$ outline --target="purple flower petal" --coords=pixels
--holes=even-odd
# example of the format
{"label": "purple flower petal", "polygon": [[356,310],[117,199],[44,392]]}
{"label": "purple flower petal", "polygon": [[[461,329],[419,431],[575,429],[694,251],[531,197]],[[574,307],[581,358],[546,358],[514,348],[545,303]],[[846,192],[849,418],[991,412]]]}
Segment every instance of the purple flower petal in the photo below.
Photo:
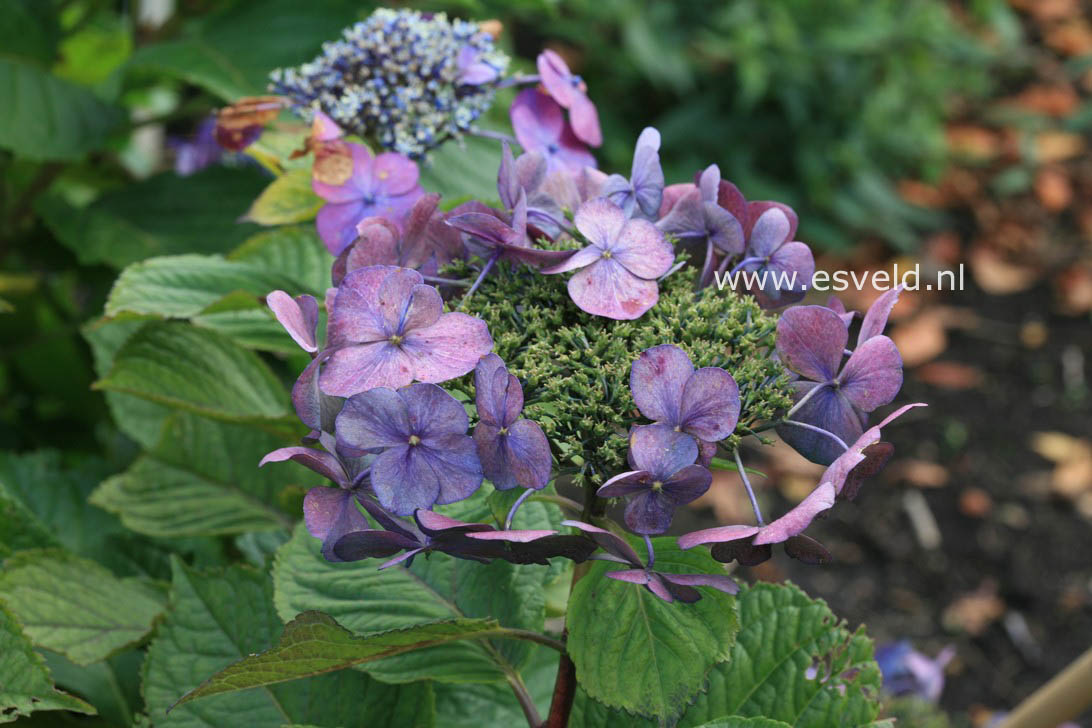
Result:
{"label": "purple flower petal", "polygon": [[645,280],[634,275],[619,263],[608,259],[601,260],[581,270],[569,279],[567,288],[573,302],[584,312],[617,320],[633,320],[639,318],[658,302],[658,286],[656,280]]}
{"label": "purple flower petal", "polygon": [[282,462],[289,460],[296,462],[314,471],[341,486],[349,486],[349,478],[337,457],[325,451],[299,446],[293,446],[276,449],[265,455],[259,463],[259,468],[270,462]]}
{"label": "purple flower petal", "polygon": [[355,242],[340,253],[333,266],[332,279],[335,285],[339,285],[348,273],[361,268],[373,266],[396,266],[401,264],[401,233],[395,224],[385,218],[372,216],[361,219],[356,226],[357,236]]}
{"label": "purple flower petal", "polygon": [[743,252],[745,245],[745,239],[742,225],[731,213],[713,202],[704,202],[702,205],[705,233],[716,249],[730,255],[736,255]]}
{"label": "purple flower petal", "polygon": [[645,127],[637,141],[632,165],[630,182],[634,191],[638,208],[649,218],[655,218],[662,202],[665,181],[659,156],[661,141],[660,133],[654,127]]}
{"label": "purple flower petal", "polygon": [[518,243],[521,236],[511,227],[493,215],[476,212],[470,212],[447,218],[447,224],[463,232],[490,243],[514,245]]}
{"label": "purple flower petal", "polygon": [[570,119],[573,132],[579,140],[593,147],[599,147],[603,140],[597,110],[594,103],[583,93],[578,93],[575,98],[570,108]]}
{"label": "purple flower petal", "polygon": [[521,147],[528,152],[539,151],[544,152],[552,144],[557,144],[561,137],[565,123],[561,106],[549,96],[532,87],[518,93],[510,108],[510,117],[515,135]]}
{"label": "purple flower petal", "polygon": [[645,417],[675,426],[681,424],[682,419],[680,411],[686,385],[694,370],[693,364],[687,354],[677,346],[666,344],[648,349],[641,353],[631,367],[630,388],[637,407]]}
{"label": "purple flower petal", "polygon": [[674,574],[660,572],[661,578],[673,584],[685,586],[707,586],[732,595],[739,593],[739,586],[730,576],[717,574]]}
{"label": "purple flower petal", "polygon": [[560,525],[576,528],[588,535],[598,546],[614,556],[643,570],[643,562],[628,542],[613,532],[576,520],[563,520]]}
{"label": "purple flower petal", "polygon": [[[806,287],[812,279],[814,272],[814,259],[810,249],[806,244],[798,242],[790,242],[783,245],[772,254],[765,266],[747,267],[752,270],[763,270],[767,271],[762,287],[753,286],[750,290],[764,309],[778,308],[800,300],[806,295]],[[780,283],[788,284],[779,288]]]}
{"label": "purple flower petal", "polygon": [[304,499],[303,509],[305,525],[312,536],[323,540],[323,555],[329,561],[340,561],[332,549],[338,540],[347,533],[366,529],[370,526],[363,514],[357,508],[352,491],[341,488],[318,487],[310,489]]}
{"label": "purple flower petal", "polygon": [[479,523],[470,523],[451,518],[427,509],[419,509],[413,513],[414,518],[422,532],[430,536],[436,537],[453,534],[468,534],[472,532],[485,532],[490,531],[492,527],[487,524]]}
{"label": "purple flower petal", "polygon": [[480,358],[491,351],[493,342],[485,322],[480,319],[458,312],[443,313],[436,322],[430,326],[407,332],[401,347],[414,362],[413,378],[423,382],[440,382],[461,376],[473,370]]}
{"label": "purple flower petal", "polygon": [[642,493],[648,490],[652,482],[651,475],[646,470],[637,470],[619,474],[609,479],[597,490],[596,495],[602,498],[617,498]]}
{"label": "purple flower petal", "polygon": [[429,445],[432,439],[454,434],[465,435],[469,422],[466,412],[461,403],[439,386],[429,383],[416,383],[400,389],[397,393],[404,404],[407,412],[410,431],[420,437],[424,444]]}
{"label": "purple flower petal", "polygon": [[746,203],[746,216],[740,218],[742,222],[745,218],[744,231],[748,238],[752,235],[753,228],[757,222],[766,211],[772,208],[778,209],[787,217],[790,227],[785,239],[792,239],[795,235],[798,225],[798,216],[792,208],[782,203],[773,201],[754,201]]}
{"label": "purple flower petal", "polygon": [[815,490],[789,512],[759,530],[752,541],[756,546],[787,541],[791,537],[801,534],[811,523],[818,514],[830,509],[834,505],[836,494],[834,485],[828,482],[820,484]]}
{"label": "purple flower petal", "polygon": [[351,176],[342,185],[334,185],[312,178],[312,190],[326,202],[335,204],[351,202],[361,202],[363,198],[374,193],[372,185],[372,169],[373,159],[369,150],[361,144],[348,143],[353,166]]}
{"label": "purple flower petal", "polygon": [[684,505],[702,496],[710,487],[712,480],[711,472],[705,467],[696,463],[682,468],[666,479],[663,484],[663,496],[668,500],[676,505]]}
{"label": "purple flower petal", "polygon": [[343,203],[328,203],[319,210],[316,217],[316,226],[320,237],[330,252],[334,255],[338,255],[351,245],[356,236],[356,224],[367,216],[364,204],[359,200],[351,200]]}
{"label": "purple flower petal", "polygon": [[377,387],[354,395],[346,401],[336,421],[338,442],[357,450],[372,451],[406,445],[412,435],[419,435],[411,419],[407,405],[400,393],[385,387]]}
{"label": "purple flower petal", "polygon": [[366,529],[347,533],[333,543],[332,549],[337,561],[352,562],[370,558],[387,558],[405,549],[410,549],[405,558],[413,558],[419,545],[417,541],[402,534],[371,529]]}
{"label": "purple flower petal", "polygon": [[[665,189],[664,201],[661,207],[661,217],[656,224],[663,232],[680,237],[706,236],[705,209],[700,189],[692,185],[673,185]],[[671,203],[668,211],[664,212],[663,207]]]}
{"label": "purple flower petal", "polygon": [[878,407],[891,402],[898,393],[903,381],[902,361],[894,342],[886,336],[877,335],[870,338],[860,345],[850,357],[839,376],[841,382],[840,393],[859,409],[865,412],[870,412]]}
{"label": "purple flower petal", "polygon": [[679,407],[678,423],[682,430],[704,441],[715,442],[730,436],[734,431],[740,415],[740,399],[738,386],[733,377],[724,370],[716,367],[705,367],[691,374],[684,385]]}
{"label": "purple flower petal", "polygon": [[314,297],[306,295],[293,298],[283,291],[277,290],[267,295],[266,302],[278,320],[297,344],[306,351],[315,353],[318,349],[316,342],[316,331],[318,320],[318,304]]}
{"label": "purple flower petal", "polygon": [[609,250],[614,260],[619,263],[636,276],[647,279],[658,278],[669,270],[674,261],[674,252],[672,247],[666,240],[663,233],[650,222],[642,219],[632,219],[627,222],[618,237]]}
{"label": "purple flower petal", "polygon": [[474,441],[466,435],[446,435],[434,439],[430,445],[406,445],[390,448],[378,455],[372,467],[371,479],[373,488],[380,504],[397,515],[408,515],[419,509],[427,509],[436,504],[445,504],[465,499],[475,492],[482,482],[482,473]]}
{"label": "purple flower petal", "polygon": [[327,425],[332,425],[332,419],[340,407],[340,403],[322,392],[319,386],[321,368],[335,352],[328,350],[321,353],[306,367],[293,385],[292,398],[295,411],[302,422],[314,430],[325,430]]}
{"label": "purple flower petal", "polygon": [[647,486],[642,492],[631,498],[624,511],[624,521],[627,527],[634,533],[652,535],[665,533],[670,526],[676,505],[662,494],[651,489]]}
{"label": "purple flower petal", "polygon": [[375,189],[380,189],[384,191],[385,195],[391,197],[409,194],[417,188],[419,176],[418,166],[413,161],[404,155],[392,152],[385,152],[377,156],[374,160],[371,171],[374,179]]}
{"label": "purple flower petal", "polygon": [[337,288],[337,292],[329,309],[328,338],[330,347],[353,343],[369,343],[387,340],[396,331],[390,330],[386,308],[392,305],[389,301],[385,307],[380,307],[379,294],[388,277],[395,275],[407,291],[424,281],[417,272],[390,266],[372,266],[355,270],[347,274]]}
{"label": "purple flower petal", "polygon": [[[813,395],[803,407],[795,413],[792,419],[816,426],[833,433],[847,444],[855,441],[863,432],[863,414],[857,412],[850,401],[840,392],[827,385],[817,385],[811,382],[793,382],[794,401],[797,401],[815,386],[820,386],[824,390]],[[825,435],[792,425],[781,425],[776,428],[779,436],[799,453],[813,462],[825,465],[831,464],[844,450],[837,442]]]}
{"label": "purple flower petal", "polygon": [[548,92],[559,105],[568,108],[579,93],[578,89],[573,86],[573,75],[564,59],[556,52],[548,49],[539,54],[536,60],[541,82]]}
{"label": "purple flower petal", "polygon": [[577,251],[561,262],[541,270],[542,274],[556,274],[587,267],[599,261],[602,257],[602,251],[597,245],[590,245]]}
{"label": "purple flower petal", "polygon": [[833,380],[838,372],[848,338],[845,326],[836,313],[824,307],[811,305],[791,308],[782,314],[777,325],[777,351],[781,359],[790,370],[815,381],[824,382]]}
{"label": "purple flower petal", "polygon": [[615,241],[619,239],[627,222],[625,214],[618,206],[603,198],[597,198],[588,201],[581,205],[574,215],[574,224],[590,243],[605,249],[611,249]]}
{"label": "purple flower petal", "polygon": [[381,341],[375,343],[344,347],[334,352],[320,374],[319,384],[323,393],[334,396],[347,397],[379,387],[392,388],[404,386],[413,381],[415,361],[407,352],[387,341]]}
{"label": "purple flower petal", "polygon": [[769,208],[755,222],[748,240],[748,255],[758,257],[769,257],[783,244],[787,241],[790,229],[790,222],[784,212],[777,208]]}
{"label": "purple flower petal", "polygon": [[871,338],[882,334],[891,311],[897,302],[903,286],[899,285],[879,296],[872,304],[864,316],[858,336],[857,345],[859,347]]}
{"label": "purple flower petal", "polygon": [[484,476],[490,480],[499,491],[518,486],[535,489],[543,488],[549,483],[552,467],[552,459],[547,438],[538,424],[528,419],[519,419],[509,427],[507,433],[501,434],[499,428],[482,422],[475,428],[474,439],[477,446]]}
{"label": "purple flower petal", "polygon": [[633,427],[630,434],[630,459],[636,469],[648,471],[654,480],[665,481],[680,470],[695,463],[698,455],[698,448],[694,438],[684,433],[676,431],[667,425],[648,425]]}

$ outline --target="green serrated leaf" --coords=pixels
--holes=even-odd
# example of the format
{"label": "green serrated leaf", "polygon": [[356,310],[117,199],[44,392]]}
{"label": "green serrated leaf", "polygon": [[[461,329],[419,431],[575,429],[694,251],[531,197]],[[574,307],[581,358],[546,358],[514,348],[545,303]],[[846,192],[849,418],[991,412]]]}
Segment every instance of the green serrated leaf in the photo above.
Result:
{"label": "green serrated leaf", "polygon": [[237,221],[266,184],[267,178],[256,170],[215,165],[188,177],[180,177],[172,172],[165,172],[131,185],[108,192],[85,208],[77,209],[55,196],[43,196],[35,207],[49,228],[77,257],[82,264],[104,263],[119,268],[149,257],[185,253],[226,253],[260,229],[255,225]]}
{"label": "green serrated leaf", "polygon": [[[636,714],[668,720],[680,715],[701,689],[714,664],[728,659],[739,625],[735,598],[713,589],[701,589],[703,599],[693,604],[666,603],[639,586],[607,578],[605,574],[618,566],[598,561],[573,589],[568,608],[568,650],[576,666],[579,683],[590,696],[603,703]],[[671,573],[724,573],[723,567],[705,553],[679,550],[672,539],[655,539],[656,568]]]}
{"label": "green serrated leaf", "polygon": [[257,422],[286,419],[289,413],[287,392],[268,367],[257,355],[240,347],[225,336],[180,322],[152,323],[137,331],[119,348],[109,373],[92,386],[97,389],[127,393],[161,404],[228,422]]}
{"label": "green serrated leaf", "polygon": [[308,168],[290,169],[273,180],[262,192],[254,202],[245,216],[249,221],[268,226],[298,223],[312,220],[325,202],[312,191],[311,172]]}
{"label": "green serrated leaf", "polygon": [[501,145],[495,140],[472,136],[466,136],[462,140],[449,142],[432,151],[421,167],[420,183],[427,191],[439,193],[446,199],[470,196],[474,199],[489,201],[497,198],[497,182],[496,171],[500,165]]}
{"label": "green serrated leaf", "polygon": [[157,728],[237,728],[241,726],[279,726],[287,724],[304,724],[327,728],[431,728],[434,724],[434,697],[428,683],[399,686],[382,684],[353,669],[284,684],[270,685],[258,689],[211,696],[202,700],[183,704],[167,713],[179,694],[198,686],[202,681],[231,664],[274,645],[283,628],[272,605],[272,586],[268,575],[243,566],[201,573],[175,560],[169,612],[149,650],[145,669],[144,690],[148,711]]}
{"label": "green serrated leaf", "polygon": [[5,557],[16,551],[44,547],[59,546],[55,536],[19,501],[0,495],[0,557]]}
{"label": "green serrated leaf", "polygon": [[787,724],[780,721],[760,717],[750,718],[746,718],[738,716],[733,716],[719,719],[703,724],[698,728],[793,728]]}
{"label": "green serrated leaf", "polygon": [[55,77],[36,64],[9,57],[0,57],[0,88],[4,89],[5,104],[0,105],[0,148],[9,149],[18,157],[36,160],[62,160],[77,159],[101,145],[124,118],[120,109],[102,102],[88,89]]}
{"label": "green serrated leaf", "polygon": [[[321,541],[311,537],[301,523],[288,543],[278,551],[273,568],[277,610],[286,620],[303,611],[315,610],[327,613],[355,634],[403,628],[439,620],[472,617],[496,617],[502,626],[542,631],[544,617],[541,566],[515,566],[499,560],[489,564],[454,559],[439,553],[415,560],[412,567],[377,571],[378,560],[333,564],[325,561],[320,554]],[[495,681],[503,678],[505,669],[522,665],[530,653],[530,644],[506,640],[452,643],[363,665],[361,669],[387,682],[404,682],[429,678],[453,682]]]}
{"label": "green serrated leaf", "polygon": [[250,294],[239,291],[227,295],[204,309],[189,320],[196,326],[209,329],[228,337],[246,348],[288,354],[299,353],[300,349],[283,328],[266,305]]}
{"label": "green serrated leaf", "polygon": [[222,670],[179,699],[177,706],[198,698],[296,680],[337,671],[383,658],[459,640],[477,639],[500,635],[505,632],[494,619],[462,619],[437,622],[367,635],[354,635],[329,616],[320,612],[310,611],[301,614],[287,624],[277,644],[267,651],[246,657]]}
{"label": "green serrated leaf", "polygon": [[91,503],[118,515],[127,527],[137,532],[160,537],[231,534],[284,529],[293,522],[276,504],[283,489],[317,479],[313,473],[293,463],[279,463],[260,469],[256,466],[264,454],[286,444],[285,440],[248,426],[217,422],[185,413],[176,413],[166,423],[160,441],[152,450],[138,458],[127,471],[106,480],[91,495]]}
{"label": "green serrated leaf", "polygon": [[96,709],[78,698],[65,694],[55,688],[50,673],[41,656],[35,652],[30,641],[23,633],[22,628],[15,614],[0,601],[0,723],[13,722],[36,711],[65,710],[94,715]]}
{"label": "green serrated leaf", "polygon": [[226,260],[218,256],[192,255],[158,257],[133,264],[124,269],[114,284],[105,306],[106,316],[130,313],[176,318],[192,318],[233,291],[245,292],[254,301],[274,290],[293,288],[294,281],[286,277],[239,262]]}
{"label": "green serrated leaf", "polygon": [[262,232],[251,237],[227,256],[229,260],[243,262],[257,268],[291,278],[297,285],[288,291],[294,295],[307,293],[321,298],[330,285],[330,269],[334,260],[320,239],[313,225],[285,226]]}
{"label": "green serrated leaf", "polygon": [[165,606],[156,597],[156,593],[137,582],[121,580],[96,563],[56,549],[22,551],[6,560],[0,578],[0,596],[24,623],[26,633],[35,644],[62,654],[77,664],[86,665],[101,660],[143,639],[149,632]]}

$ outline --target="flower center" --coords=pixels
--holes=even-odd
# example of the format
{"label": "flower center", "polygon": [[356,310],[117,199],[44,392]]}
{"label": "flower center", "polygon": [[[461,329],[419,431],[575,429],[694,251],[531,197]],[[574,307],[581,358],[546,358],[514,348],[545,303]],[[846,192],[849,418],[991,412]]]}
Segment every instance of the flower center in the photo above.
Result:
{"label": "flower center", "polygon": [[404,338],[400,335],[393,335],[389,337],[389,342],[393,345],[400,345]]}
{"label": "flower center", "polygon": [[654,492],[659,492],[663,491],[664,483],[658,480],[653,482],[651,487]]}
{"label": "flower center", "polygon": [[408,440],[408,444],[411,446],[415,446],[421,444],[421,438],[416,435],[411,435]]}
{"label": "flower center", "polygon": [[551,154],[555,154],[559,152],[561,146],[557,143],[550,143],[547,147],[547,151]]}
{"label": "flower center", "polygon": [[612,251],[608,250],[603,250],[600,256],[604,259],[611,259],[612,257]]}
{"label": "flower center", "polygon": [[507,435],[508,433],[508,429],[507,427],[503,427],[498,430],[498,434],[501,435]]}

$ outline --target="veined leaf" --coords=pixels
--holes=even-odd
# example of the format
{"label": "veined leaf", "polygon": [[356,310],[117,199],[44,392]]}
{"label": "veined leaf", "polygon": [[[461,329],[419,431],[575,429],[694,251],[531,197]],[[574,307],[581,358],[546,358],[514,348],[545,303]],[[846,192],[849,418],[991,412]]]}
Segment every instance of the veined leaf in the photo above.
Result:
{"label": "veined leaf", "polygon": [[793,728],[784,722],[760,717],[748,718],[737,716],[729,717],[718,719],[702,724],[699,728]]}
{"label": "veined leaf", "polygon": [[151,323],[138,331],[119,348],[109,373],[93,385],[97,389],[132,394],[154,402],[220,420],[232,422],[258,422],[288,418],[289,412],[287,391],[258,356],[240,347],[224,336],[180,322]]}
{"label": "veined leaf", "polygon": [[29,639],[23,634],[20,623],[12,612],[0,601],[0,723],[13,722],[36,711],[55,710],[67,710],[92,715],[96,714],[94,708],[78,698],[65,694],[54,687],[50,674],[41,656],[35,652]]}
{"label": "veined leaf", "polygon": [[313,224],[281,227],[255,234],[227,256],[229,260],[243,262],[257,268],[291,278],[297,284],[288,292],[294,295],[308,293],[321,299],[331,282],[330,271],[334,259],[319,238]]}
{"label": "veined leaf", "polygon": [[221,423],[184,413],[176,413],[165,424],[162,438],[155,448],[137,459],[127,471],[104,481],[90,497],[93,504],[118,515],[128,528],[141,533],[162,537],[229,534],[284,529],[295,520],[277,507],[284,490],[320,479],[311,472],[293,463],[281,463],[260,469],[256,466],[264,454],[286,444],[285,440],[248,426]]}
{"label": "veined leaf", "polygon": [[122,313],[146,314],[174,318],[187,318],[195,316],[228,294],[237,291],[248,293],[255,299],[263,297],[275,289],[291,289],[295,283],[291,279],[241,262],[226,260],[220,256],[190,255],[158,257],[132,264],[123,271],[114,284],[106,303],[105,312],[107,316],[116,316]]}
{"label": "veined leaf", "polygon": [[427,191],[440,193],[446,200],[468,196],[474,199],[490,201],[497,198],[497,179],[496,174],[501,158],[501,147],[498,142],[480,137],[468,136],[458,142],[450,142],[431,152],[427,161],[421,165],[421,184]]}
{"label": "veined leaf", "polygon": [[[372,559],[349,563],[326,563],[320,552],[321,542],[310,536],[301,523],[288,543],[278,551],[273,568],[277,610],[286,621],[302,611],[315,610],[328,614],[355,634],[405,628],[435,621],[479,617],[496,617],[502,626],[541,630],[545,619],[541,571],[547,567],[513,565],[499,560],[487,565],[456,559],[438,553],[416,560],[411,568],[375,569],[382,562]],[[405,682],[429,678],[452,682],[499,681],[510,666],[519,667],[530,654],[530,644],[508,640],[472,642],[456,642],[364,664],[361,669],[387,682]]]}
{"label": "veined leaf", "polygon": [[165,607],[153,589],[134,580],[121,580],[96,563],[56,549],[48,550],[22,551],[6,560],[0,578],[0,597],[24,622],[26,633],[35,644],[62,654],[77,664],[88,665],[144,639]]}
{"label": "veined leaf", "polygon": [[329,616],[320,612],[310,611],[301,614],[287,624],[277,644],[267,651],[246,657],[222,670],[182,697],[176,705],[180,705],[195,699],[223,693],[249,689],[328,673],[391,656],[459,640],[501,636],[506,631],[493,619],[460,619],[423,624],[412,627],[367,635],[354,635]]}
{"label": "veined leaf", "polygon": [[304,168],[289,170],[276,178],[266,187],[254,202],[246,214],[245,219],[262,225],[272,226],[304,222],[313,219],[325,202],[312,191],[311,170]]}
{"label": "veined leaf", "polygon": [[[606,573],[618,565],[598,561],[576,585],[570,598],[567,621],[569,633],[567,647],[576,666],[578,681],[591,697],[609,706],[666,721],[680,715],[701,689],[714,664],[728,659],[740,624],[735,598],[713,589],[701,588],[702,599],[694,604],[666,603],[639,586],[607,578]],[[678,550],[673,539],[655,539],[656,569],[674,573],[723,573],[723,566],[703,552]]]}
{"label": "veined leaf", "polygon": [[175,560],[169,612],[149,650],[145,670],[144,693],[149,713],[158,728],[229,728],[304,724],[327,728],[431,728],[434,724],[434,699],[428,683],[399,686],[383,684],[356,670],[347,670],[284,684],[270,685],[257,689],[212,696],[202,700],[186,703],[166,712],[179,696],[227,666],[273,645],[283,629],[272,604],[272,587],[268,575],[243,566],[208,572],[198,572]]}

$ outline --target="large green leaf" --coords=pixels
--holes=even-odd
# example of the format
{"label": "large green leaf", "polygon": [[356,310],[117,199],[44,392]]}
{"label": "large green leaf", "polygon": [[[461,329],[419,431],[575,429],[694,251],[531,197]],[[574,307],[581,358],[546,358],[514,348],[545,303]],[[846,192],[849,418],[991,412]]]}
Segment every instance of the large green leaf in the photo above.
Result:
{"label": "large green leaf", "polygon": [[702,724],[699,728],[792,728],[788,724],[775,720],[760,717],[748,718],[737,716],[729,717],[718,719]]}
{"label": "large green leaf", "polygon": [[[174,411],[167,406],[126,393],[106,391],[104,395],[114,421],[120,431],[144,447],[152,448],[158,440],[164,421]],[[148,319],[128,318],[114,320],[102,318],[85,324],[81,331],[93,354],[95,374],[100,378],[105,376],[111,369],[117,352],[127,340],[148,323]]]}
{"label": "large green leaf", "polygon": [[[350,631],[359,634],[403,628],[440,620],[473,617],[494,617],[505,627],[541,630],[544,617],[541,570],[546,567],[515,566],[499,560],[487,565],[437,554],[416,559],[411,568],[376,569],[380,562],[374,559],[350,563],[328,563],[320,553],[321,542],[310,536],[301,524],[290,541],[278,551],[273,569],[277,610],[286,621],[302,611],[315,610],[327,613]],[[453,643],[366,664],[361,669],[388,682],[403,682],[427,678],[455,682],[492,681],[502,679],[507,671],[525,661],[530,649],[522,643],[482,641]]]}
{"label": "large green leaf", "polygon": [[134,725],[134,714],[142,709],[143,701],[140,695],[140,673],[145,651],[141,649],[133,649],[120,653],[100,662],[85,666],[77,665],[58,653],[40,649],[39,653],[43,657],[57,687],[79,696],[94,706],[100,717],[110,728],[123,728]]}
{"label": "large green leaf", "polygon": [[237,728],[241,726],[279,726],[296,723],[332,728],[428,728],[434,724],[434,699],[428,683],[394,686],[381,683],[354,669],[289,683],[215,696],[181,705],[167,713],[167,709],[184,693],[225,667],[275,644],[283,628],[272,605],[272,586],[267,575],[242,566],[206,573],[198,572],[176,561],[168,616],[149,649],[145,672],[144,693],[149,714],[158,728]]}
{"label": "large green leaf", "polygon": [[183,253],[227,253],[259,229],[255,224],[237,222],[267,183],[267,178],[255,169],[216,165],[184,178],[169,171],[107,193],[83,209],[78,209],[55,197],[42,197],[37,207],[46,223],[63,244],[72,250],[82,264],[102,263],[121,268],[133,262],[155,256]]}
{"label": "large green leaf", "polygon": [[15,551],[60,545],[54,536],[21,502],[0,494],[0,558],[6,557]]}
{"label": "large green leaf", "polygon": [[35,60],[44,65],[48,66],[55,56],[60,33],[57,15],[48,4],[30,0],[0,0],[0,17],[4,18],[4,23],[0,25],[0,48],[4,49],[5,55]]}
{"label": "large green leaf", "polygon": [[[618,566],[598,561],[572,590],[567,619],[569,652],[576,666],[578,680],[589,695],[607,705],[634,713],[666,720],[679,716],[700,690],[714,665],[728,658],[739,627],[736,599],[710,588],[701,589],[703,599],[693,604],[665,603],[642,587],[608,578],[605,574]],[[656,539],[656,569],[676,573],[724,573],[723,566],[703,552],[678,550],[673,539]]]}
{"label": "large green leaf", "polygon": [[322,612],[310,611],[301,614],[287,624],[277,644],[267,651],[246,657],[222,670],[182,697],[179,705],[198,698],[281,683],[333,672],[380,659],[458,640],[477,639],[504,634],[505,630],[492,619],[461,619],[429,623],[407,628],[368,635],[354,635]]}
{"label": "large green leaf", "polygon": [[312,190],[311,171],[305,168],[290,169],[272,181],[254,202],[246,215],[247,220],[263,225],[280,225],[304,222],[313,219],[325,202]]}
{"label": "large green leaf", "polygon": [[246,263],[257,268],[291,278],[297,285],[287,292],[297,295],[305,293],[321,297],[330,285],[330,271],[333,259],[319,238],[313,225],[279,227],[253,236],[228,255],[228,259]]}
{"label": "large green leaf", "polygon": [[878,716],[881,675],[873,659],[873,644],[861,631],[851,632],[839,621],[824,602],[813,600],[795,586],[759,584],[740,594],[741,629],[729,661],[717,667],[710,676],[708,690],[686,714],[682,726],[693,726],[728,715],[763,716],[779,720],[799,728],[846,728],[869,725]]}
{"label": "large green leaf", "polygon": [[[680,728],[703,728],[734,717],[766,717],[797,728],[872,728],[877,715],[881,676],[872,656],[872,642],[859,631],[852,634],[831,612],[825,603],[811,599],[794,585],[760,584],[742,590],[738,597],[741,626],[729,659],[716,665],[710,673],[707,686],[677,722]],[[639,720],[594,701],[581,691],[576,698],[570,728],[654,728],[655,722]]]}
{"label": "large green leaf", "polygon": [[255,354],[240,347],[222,335],[180,322],[152,323],[133,334],[119,349],[109,372],[94,384],[95,388],[135,395],[154,402],[220,420],[238,422],[259,422],[286,418],[290,414],[287,392],[265,363]]}
{"label": "large green leaf", "polygon": [[501,145],[497,140],[468,136],[461,141],[449,142],[430,153],[427,160],[421,167],[421,184],[427,191],[439,193],[449,200],[471,198],[488,201],[497,199],[497,174],[502,154]]}
{"label": "large green leaf", "polygon": [[22,551],[6,560],[0,578],[0,598],[23,620],[26,634],[38,645],[60,653],[76,663],[84,665],[96,662],[144,638],[152,628],[164,606],[154,590],[136,581],[121,580],[96,563],[56,549]]}
{"label": "large green leaf", "polygon": [[27,637],[23,634],[20,623],[12,612],[0,601],[0,723],[12,722],[35,711],[56,710],[68,710],[92,715],[96,712],[92,706],[79,699],[56,690],[49,672],[41,656],[36,653]]}
{"label": "large green leaf", "polygon": [[87,88],[56,78],[36,64],[9,57],[0,57],[0,84],[4,101],[0,106],[0,148],[10,149],[16,156],[37,160],[60,160],[75,159],[100,146],[123,119],[120,110],[101,101]]}
{"label": "large green leaf", "polygon": [[260,3],[241,3],[188,29],[188,33],[180,40],[147,45],[133,56],[130,65],[172,75],[201,86],[227,100],[266,92],[269,72],[280,66],[293,66],[308,61],[318,53],[323,42],[336,39],[342,29],[356,19],[363,9],[355,0],[312,0],[304,4],[293,0],[268,0]]}
{"label": "large green leaf", "polygon": [[146,314],[174,318],[187,318],[195,316],[228,294],[237,291],[248,293],[255,299],[277,289],[290,289],[294,283],[291,279],[241,262],[231,261],[212,255],[182,255],[158,257],[135,263],[127,267],[117,279],[106,302],[105,310],[106,316],[116,316],[122,313]]}
{"label": "large green leaf", "polygon": [[300,490],[298,484],[319,480],[312,472],[293,463],[278,463],[260,469],[256,466],[264,454],[286,444],[284,440],[249,426],[221,423],[185,413],[177,413],[167,421],[160,441],[155,448],[137,459],[128,470],[103,482],[91,497],[91,503],[118,515],[128,528],[141,533],[163,537],[228,534],[281,529],[291,525],[292,521],[278,506],[286,490]]}

